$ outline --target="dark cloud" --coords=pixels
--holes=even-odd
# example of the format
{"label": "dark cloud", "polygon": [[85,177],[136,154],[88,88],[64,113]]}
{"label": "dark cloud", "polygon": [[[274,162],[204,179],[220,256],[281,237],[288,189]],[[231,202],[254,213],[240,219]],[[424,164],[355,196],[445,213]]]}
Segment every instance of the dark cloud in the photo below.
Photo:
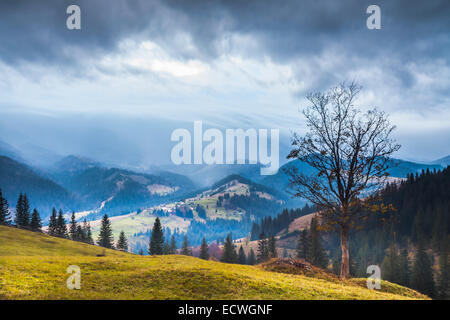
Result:
{"label": "dark cloud", "polygon": [[[360,55],[379,55],[388,51],[393,54],[401,54],[404,59],[412,59],[420,55],[437,56],[445,58],[449,57],[450,3],[446,0],[435,0],[415,2],[407,1],[375,1],[382,8],[382,30],[370,31],[365,27],[366,9],[374,1],[358,0],[336,1],[332,0],[318,1],[309,0],[275,1],[198,1],[98,0],[68,1],[64,0],[36,1],[5,0],[0,3],[0,59],[11,64],[23,61],[41,61],[51,63],[59,60],[76,62],[77,58],[75,48],[84,49],[87,55],[113,51],[120,40],[130,37],[141,37],[148,38],[172,50],[174,54],[187,57],[194,54],[204,59],[213,58],[221,53],[217,43],[231,33],[249,34],[259,41],[264,50],[259,54],[268,54],[275,60],[286,61],[307,54],[318,54],[332,42],[346,52],[356,52]],[[70,31],[65,28],[67,6],[74,3],[80,5],[82,12],[82,31]],[[195,53],[187,51],[175,43],[174,36],[179,31],[188,33],[197,49]]]}

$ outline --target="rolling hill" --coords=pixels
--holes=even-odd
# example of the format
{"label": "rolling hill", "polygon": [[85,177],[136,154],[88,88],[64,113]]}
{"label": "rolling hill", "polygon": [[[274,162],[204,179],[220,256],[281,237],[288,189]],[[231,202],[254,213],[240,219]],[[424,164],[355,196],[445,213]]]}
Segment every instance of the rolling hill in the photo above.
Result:
{"label": "rolling hill", "polygon": [[[300,299],[426,299],[426,297],[412,290],[383,281],[381,291],[364,288],[365,279],[348,281],[330,280],[309,276],[269,271],[260,266],[248,266],[227,264],[178,255],[158,256],[139,256],[111,250],[72,241],[8,227],[0,226],[0,299],[133,299],[137,300],[160,299]],[[70,265],[78,265],[81,271],[81,290],[67,290],[66,282],[69,275],[65,272]]]}
{"label": "rolling hill", "polygon": [[0,156],[0,187],[5,197],[8,201],[11,207],[15,206],[18,197],[21,192],[27,194],[32,208],[37,208],[42,217],[46,217],[50,213],[53,206],[59,208],[76,208],[75,200],[67,190],[53,181],[44,177],[31,168],[10,158],[4,156]]}

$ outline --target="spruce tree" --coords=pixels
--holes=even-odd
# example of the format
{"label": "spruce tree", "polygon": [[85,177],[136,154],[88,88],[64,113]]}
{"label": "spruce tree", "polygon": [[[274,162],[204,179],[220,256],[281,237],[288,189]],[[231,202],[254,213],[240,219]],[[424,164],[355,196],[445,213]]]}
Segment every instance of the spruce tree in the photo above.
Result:
{"label": "spruce tree", "polygon": [[175,254],[177,250],[177,247],[175,237],[174,235],[171,236],[170,247],[170,254]]}
{"label": "spruce tree", "polygon": [[67,229],[66,222],[64,218],[62,210],[60,209],[58,213],[57,222],[57,236],[63,238],[68,238],[68,234]]}
{"label": "spruce tree", "polygon": [[101,225],[101,226],[97,241],[98,245],[107,248],[113,248],[114,238],[113,239],[111,224],[107,215],[105,214],[102,220]]}
{"label": "spruce tree", "polygon": [[317,219],[313,218],[311,221],[309,236],[309,261],[314,265],[322,268],[326,268],[328,263],[327,257],[322,245],[322,241],[320,233]]}
{"label": "spruce tree", "polygon": [[309,255],[308,257],[309,251],[309,238],[308,231],[305,227],[301,232],[298,242],[297,249],[297,258],[307,260],[309,260]]}
{"label": "spruce tree", "polygon": [[86,242],[85,241],[86,236],[84,231],[81,225],[77,225],[76,231],[75,233],[75,237],[76,241]]}
{"label": "spruce tree", "polygon": [[41,232],[42,224],[41,219],[39,213],[35,208],[32,213],[30,224],[30,229],[33,231],[37,232]]}
{"label": "spruce tree", "polygon": [[189,243],[188,238],[186,233],[183,239],[181,250],[181,254],[184,255],[191,256],[192,254],[192,252],[189,246]]}
{"label": "spruce tree", "polygon": [[27,194],[20,194],[17,202],[16,211],[16,217],[15,222],[18,228],[27,228],[29,227],[30,219],[30,207],[28,199],[26,195]]}
{"label": "spruce tree", "polygon": [[2,191],[0,188],[0,225],[10,225],[11,223],[11,218],[8,203],[6,199],[6,198],[3,197]]}
{"label": "spruce tree", "polygon": [[92,233],[90,225],[90,223],[86,221],[86,219],[85,218],[83,224],[83,229],[84,239],[83,241],[89,244],[94,244],[94,239],[93,241]]}
{"label": "spruce tree", "polygon": [[402,249],[400,255],[400,278],[399,276],[398,284],[405,286],[409,286],[410,272],[410,263],[408,255],[408,250],[406,249]]}
{"label": "spruce tree", "polygon": [[48,230],[48,234],[52,236],[57,236],[57,215],[56,210],[54,207],[52,210],[52,213],[49,220]]}
{"label": "spruce tree", "polygon": [[207,243],[205,237],[203,237],[201,246],[200,251],[199,259],[200,258],[205,260],[209,260],[209,248]]}
{"label": "spruce tree", "polygon": [[70,239],[75,240],[82,240],[77,238],[77,225],[75,217],[75,213],[73,212],[72,212],[70,224],[69,229],[69,233]]}
{"label": "spruce tree", "polygon": [[277,257],[276,242],[275,237],[272,235],[271,235],[268,240],[268,246],[269,258],[275,258]]}
{"label": "spruce tree", "polygon": [[128,244],[127,239],[125,235],[124,231],[121,231],[119,237],[119,239],[117,245],[117,249],[123,251],[127,252],[128,250]]}
{"label": "spruce tree", "polygon": [[168,240],[165,240],[163,247],[163,255],[168,255],[172,253],[170,253],[171,251],[170,244]]}
{"label": "spruce tree", "polygon": [[414,262],[411,274],[411,284],[412,288],[431,297],[434,295],[434,284],[433,271],[430,259],[428,255],[425,250],[423,242],[420,235]]}
{"label": "spruce tree", "polygon": [[258,242],[258,254],[257,259],[259,263],[267,260],[269,257],[268,242],[266,237],[265,236],[264,232],[262,232],[259,237],[260,239]]}
{"label": "spruce tree", "polygon": [[248,257],[248,264],[251,265],[255,265],[256,263],[256,257],[253,249],[251,247]]}
{"label": "spruce tree", "polygon": [[442,300],[446,300],[450,299],[450,276],[449,251],[448,253],[449,245],[449,240],[447,236],[445,236],[441,242],[440,246],[441,252],[440,250],[439,265],[440,269],[437,287],[437,298]]}
{"label": "spruce tree", "polygon": [[238,252],[238,264],[242,264],[243,265],[247,263],[247,259],[243,248],[241,245]]}
{"label": "spruce tree", "polygon": [[159,255],[163,254],[164,237],[163,232],[163,230],[159,219],[158,216],[155,220],[153,227],[151,236],[149,244],[149,254],[152,255]]}
{"label": "spruce tree", "polygon": [[222,255],[220,261],[227,263],[236,263],[237,261],[237,256],[234,245],[232,241],[231,234],[228,234],[225,241],[223,248]]}

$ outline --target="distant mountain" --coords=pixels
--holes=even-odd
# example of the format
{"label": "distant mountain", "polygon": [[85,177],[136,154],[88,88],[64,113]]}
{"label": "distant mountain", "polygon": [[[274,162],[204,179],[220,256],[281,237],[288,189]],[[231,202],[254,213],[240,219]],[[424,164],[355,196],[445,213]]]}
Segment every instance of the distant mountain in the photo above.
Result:
{"label": "distant mountain", "polygon": [[26,193],[30,201],[32,208],[36,207],[43,218],[47,217],[51,212],[52,207],[67,209],[76,207],[74,199],[68,191],[53,181],[43,177],[31,168],[26,165],[4,156],[0,156],[0,187],[9,203],[10,207],[14,208],[18,197],[21,192]]}
{"label": "distant mountain", "polygon": [[[269,187],[276,190],[282,191],[287,189],[289,183],[288,176],[284,171],[286,169],[292,166],[296,166],[299,171],[309,175],[315,174],[316,170],[307,164],[299,160],[293,160],[281,167],[276,175],[266,176],[258,182]],[[398,159],[394,159],[393,162],[394,166],[390,169],[388,171],[391,177],[400,178],[404,178],[410,173],[419,173],[423,170],[427,170],[428,169],[432,171],[442,169],[442,165],[432,164],[421,164],[402,160]]]}
{"label": "distant mountain", "polygon": [[175,200],[191,190],[195,189],[195,185],[187,178],[176,174],[165,173],[161,175],[154,175],[144,174],[116,168],[93,167],[69,173],[66,171],[63,179],[59,173],[61,184],[80,198],[85,207],[90,208],[102,207],[98,214],[108,213],[110,215],[115,215],[130,212],[137,209],[161,203],[161,202]]}
{"label": "distant mountain", "polygon": [[[224,164],[218,165],[197,165],[193,164],[194,165],[165,166],[164,170],[184,175],[190,178],[198,185],[202,187],[208,187],[219,180],[231,175],[236,174],[251,180],[254,181],[259,181],[263,176],[260,175],[260,164],[238,164],[228,165]],[[156,175],[160,173],[157,169],[153,171]]]}
{"label": "distant mountain", "polygon": [[58,172],[72,173],[82,171],[90,168],[97,167],[102,167],[103,165],[99,162],[83,157],[72,155],[70,155],[65,157],[53,164],[52,169]]}
{"label": "distant mountain", "polygon": [[446,167],[450,165],[450,155],[447,156],[439,159],[438,159],[432,162],[434,164],[440,165],[444,167]]}
{"label": "distant mountain", "polygon": [[20,151],[15,148],[7,143],[3,141],[0,140],[0,156],[5,156],[17,161],[24,162],[24,161],[21,155],[20,156]]}

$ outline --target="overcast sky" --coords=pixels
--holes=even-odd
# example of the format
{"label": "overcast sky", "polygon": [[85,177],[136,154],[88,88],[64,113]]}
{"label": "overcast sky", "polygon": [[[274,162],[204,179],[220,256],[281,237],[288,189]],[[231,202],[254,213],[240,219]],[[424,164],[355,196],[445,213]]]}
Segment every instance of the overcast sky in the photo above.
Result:
{"label": "overcast sky", "polygon": [[[273,1],[173,1],[133,0],[39,1],[1,0],[0,5],[0,139],[21,148],[28,146],[62,155],[72,153],[134,165],[164,164],[170,161],[170,131],[179,127],[192,128],[192,121],[199,120],[219,128],[278,128],[282,130],[283,150],[289,144],[288,131],[304,128],[298,110],[306,105],[304,98],[308,92],[324,90],[345,80],[356,80],[364,87],[357,105],[362,109],[377,107],[389,113],[393,123],[397,125],[396,137],[403,146],[396,156],[409,159],[433,160],[450,154],[450,2],[446,0],[408,1],[317,0]],[[67,30],[66,25],[66,9],[72,3],[81,7],[81,30]],[[381,9],[381,30],[367,30],[367,6],[377,4]]]}

